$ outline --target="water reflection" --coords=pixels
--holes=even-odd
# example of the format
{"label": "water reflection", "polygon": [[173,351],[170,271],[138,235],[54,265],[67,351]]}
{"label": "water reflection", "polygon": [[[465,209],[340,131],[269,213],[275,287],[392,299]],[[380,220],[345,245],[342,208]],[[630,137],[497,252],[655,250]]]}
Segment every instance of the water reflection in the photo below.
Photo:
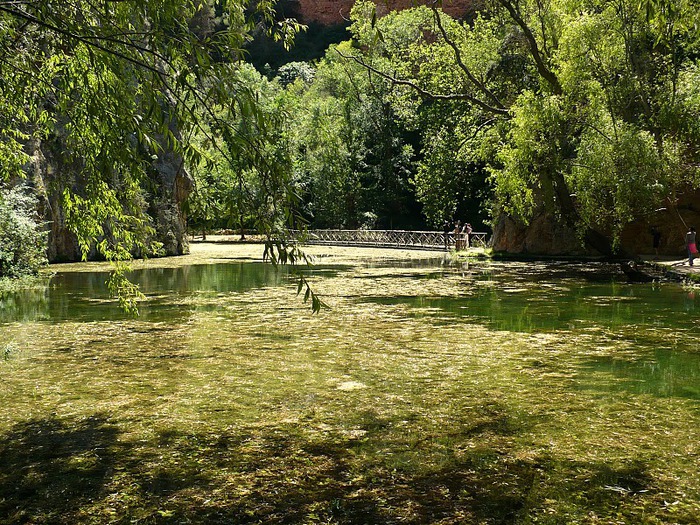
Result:
{"label": "water reflection", "polygon": [[365,297],[360,300],[380,304],[402,304],[410,306],[416,316],[455,316],[486,324],[492,329],[521,332],[559,331],[590,326],[601,326],[607,329],[614,329],[640,325],[649,326],[674,326],[683,331],[694,329],[697,324],[693,314],[697,308],[696,295],[673,283],[655,284],[629,284],[615,265],[601,264],[531,263],[489,263],[482,265],[472,265],[467,269],[459,269],[461,295],[447,297],[423,296]]}
{"label": "water reflection", "polygon": [[0,292],[0,322],[8,322],[15,321],[24,322],[48,318],[49,288],[48,281],[45,287],[38,287],[9,292]]}
{"label": "water reflection", "polygon": [[[150,321],[179,320],[190,311],[179,304],[183,296],[198,294],[241,292],[254,288],[266,286],[275,286],[288,279],[289,271],[285,268],[276,268],[269,264],[259,263],[225,263],[221,264],[203,264],[171,268],[161,268],[137,270],[129,274],[129,278],[138,285],[148,299],[139,305],[141,320]],[[109,295],[106,284],[109,272],[59,272],[52,277],[45,289],[5,293],[0,298],[0,323],[45,320],[56,322],[65,320],[92,321],[124,319],[128,317]]]}
{"label": "water reflection", "polygon": [[[403,265],[365,264],[366,271],[358,273],[348,266],[315,267],[311,272],[322,279],[317,289],[323,289],[323,278],[327,276],[348,293],[337,293],[350,303],[406,306],[413,321],[432,327],[442,324],[479,324],[494,330],[518,333],[548,333],[571,359],[577,361],[580,388],[623,391],[700,399],[700,389],[696,386],[700,371],[700,360],[695,343],[697,300],[695,293],[673,283],[636,285],[627,283],[616,266],[603,264],[519,263],[483,262],[457,268],[442,267],[442,261],[431,260]],[[256,262],[232,262],[139,270],[129,276],[148,298],[140,306],[140,322],[162,322],[164,327],[183,323],[195,310],[220,309],[227,299],[226,295],[290,283],[289,269]],[[58,272],[45,288],[0,294],[0,323],[117,321],[128,318],[109,295],[105,283],[108,277],[106,272]],[[357,290],[357,279],[368,279],[362,290],[371,290],[371,296]],[[341,330],[357,333],[363,328],[349,324]],[[281,345],[292,338],[285,332],[276,339]],[[265,335],[267,342],[276,338],[273,332]],[[197,300],[216,296],[218,301]]]}

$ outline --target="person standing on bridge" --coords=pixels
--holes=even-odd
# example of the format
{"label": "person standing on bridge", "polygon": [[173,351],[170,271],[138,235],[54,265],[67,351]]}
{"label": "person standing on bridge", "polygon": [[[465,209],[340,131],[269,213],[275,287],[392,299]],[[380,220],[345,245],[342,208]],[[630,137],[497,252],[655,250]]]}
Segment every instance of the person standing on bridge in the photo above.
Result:
{"label": "person standing on bridge", "polygon": [[464,238],[465,248],[468,249],[470,248],[470,234],[473,232],[472,227],[470,223],[466,223],[463,228],[462,233],[464,234]]}
{"label": "person standing on bridge", "polygon": [[462,225],[460,220],[457,220],[454,227],[455,246],[455,250],[459,252],[462,248]]}

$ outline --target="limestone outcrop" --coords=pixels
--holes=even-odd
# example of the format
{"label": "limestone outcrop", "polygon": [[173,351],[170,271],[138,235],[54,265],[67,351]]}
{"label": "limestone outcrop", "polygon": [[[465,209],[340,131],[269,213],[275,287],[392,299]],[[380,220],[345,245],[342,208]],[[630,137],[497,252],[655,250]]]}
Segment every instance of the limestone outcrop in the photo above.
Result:
{"label": "limestone outcrop", "polygon": [[532,218],[528,225],[503,213],[494,224],[492,236],[494,251],[517,254],[558,256],[581,255],[587,254],[587,250],[583,248],[575,231],[565,226],[552,215],[548,213],[542,213]]}
{"label": "limestone outcrop", "polygon": [[[67,262],[80,260],[82,256],[77,237],[67,227],[65,212],[62,205],[62,194],[65,187],[80,193],[81,186],[79,161],[69,161],[64,154],[60,138],[55,136],[48,140],[32,139],[25,146],[25,151],[31,158],[25,169],[28,179],[34,187],[40,199],[39,213],[45,222],[48,233],[48,247],[47,256],[50,262]],[[180,207],[191,191],[193,182],[180,157],[171,151],[163,150],[152,162],[150,187],[145,207],[147,213],[156,232],[156,240],[162,243],[165,255],[177,255],[189,252],[185,219]],[[87,256],[92,259],[99,257],[94,247]],[[142,255],[134,252],[135,256]]]}
{"label": "limestone outcrop", "polygon": [[[626,226],[620,237],[619,253],[626,253],[632,255],[656,255],[653,244],[652,227],[660,233],[659,255],[682,257],[686,254],[685,233],[690,225],[700,229],[700,204],[700,191],[688,191],[675,201],[655,210],[650,210],[648,214]],[[516,254],[556,256],[597,256],[601,254],[593,250],[584,248],[577,233],[564,225],[551,214],[543,212],[534,217],[528,225],[503,213],[495,222],[493,229],[493,247],[495,251]]]}

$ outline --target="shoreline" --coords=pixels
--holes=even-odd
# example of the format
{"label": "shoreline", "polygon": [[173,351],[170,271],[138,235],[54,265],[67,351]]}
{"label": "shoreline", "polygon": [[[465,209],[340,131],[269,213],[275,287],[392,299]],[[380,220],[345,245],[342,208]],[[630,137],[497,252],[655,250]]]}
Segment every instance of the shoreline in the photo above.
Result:
{"label": "shoreline", "polygon": [[[369,259],[390,260],[423,260],[427,258],[441,258],[448,260],[491,259],[497,261],[554,261],[588,263],[603,262],[601,257],[532,256],[495,254],[486,255],[482,249],[475,249],[470,253],[439,250],[416,250],[401,248],[382,248],[358,246],[316,245],[303,245],[303,251],[316,263],[335,263],[339,264]],[[263,262],[264,244],[262,240],[249,237],[242,242],[236,235],[209,235],[206,241],[190,238],[190,254],[140,259],[135,259],[127,263],[134,270],[149,268],[170,268],[193,264],[203,264],[215,262]],[[665,277],[680,281],[690,280],[700,282],[700,258],[693,268],[689,266],[685,257],[673,256],[658,256],[646,254],[639,256],[639,264],[653,274],[663,273]],[[40,274],[51,273],[58,271],[78,272],[99,271],[111,271],[112,263],[105,261],[79,261],[81,262],[53,263],[41,270]]]}

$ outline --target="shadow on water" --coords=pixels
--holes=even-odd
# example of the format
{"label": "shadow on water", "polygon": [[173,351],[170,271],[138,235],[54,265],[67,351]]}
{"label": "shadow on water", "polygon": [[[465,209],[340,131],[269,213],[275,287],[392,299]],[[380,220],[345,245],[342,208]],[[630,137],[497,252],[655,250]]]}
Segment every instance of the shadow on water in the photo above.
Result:
{"label": "shadow on water", "polygon": [[66,517],[73,514],[99,494],[114,469],[113,448],[118,435],[118,430],[100,415],[81,421],[63,421],[56,419],[35,420],[16,425],[11,431],[3,436],[0,446],[0,488],[0,523],[34,523],[37,518],[42,517],[38,522],[55,523],[65,523]]}
{"label": "shadow on water", "polygon": [[661,397],[674,397],[700,400],[700,387],[697,380],[700,375],[700,360],[696,354],[657,349],[645,357],[633,360],[612,356],[596,356],[587,358],[580,366],[581,371],[578,377],[579,388],[605,392],[627,392],[635,394],[645,394]]}
{"label": "shadow on water", "polygon": [[[328,434],[307,437],[287,425],[228,429],[223,432],[158,429],[149,440],[127,441],[110,419],[100,414],[81,420],[40,419],[16,425],[0,442],[0,523],[113,523],[292,524],[312,522],[346,524],[377,523],[472,523],[515,524],[548,508],[556,498],[569,499],[569,509],[581,505],[602,517],[614,514],[628,493],[643,493],[651,499],[658,490],[641,461],[613,467],[609,464],[561,461],[544,456],[522,459],[504,454],[498,440],[521,430],[506,424],[508,416],[499,409],[492,412],[489,420],[450,436],[454,439],[484,440],[482,445],[430,468],[418,469],[386,463],[392,455],[407,449],[405,442],[394,434],[386,435],[388,423],[367,425],[368,434],[361,442]],[[376,454],[363,461],[362,454],[370,448]]]}

